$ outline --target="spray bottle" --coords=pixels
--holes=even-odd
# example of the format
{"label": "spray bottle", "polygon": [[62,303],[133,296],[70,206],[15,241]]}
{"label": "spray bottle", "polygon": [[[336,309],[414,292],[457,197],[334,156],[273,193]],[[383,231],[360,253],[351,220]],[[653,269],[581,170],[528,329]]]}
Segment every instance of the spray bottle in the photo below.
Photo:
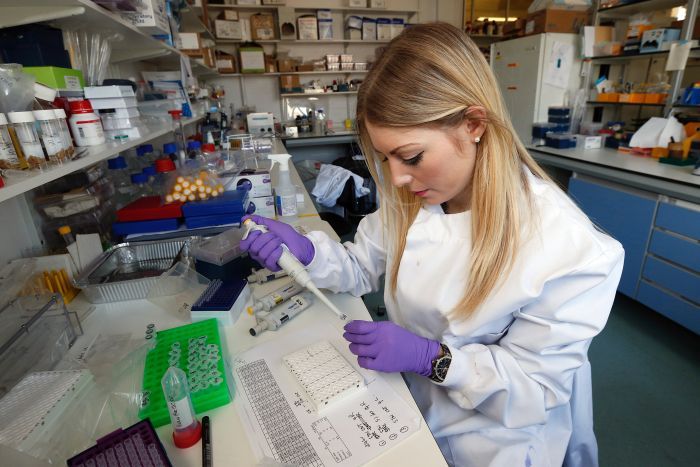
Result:
{"label": "spray bottle", "polygon": [[281,220],[288,223],[295,219],[298,213],[297,209],[296,194],[296,187],[292,184],[290,176],[289,167],[290,154],[271,154],[267,156],[272,162],[271,171],[276,162],[279,166],[277,184],[275,187],[275,202],[277,209],[277,213]]}

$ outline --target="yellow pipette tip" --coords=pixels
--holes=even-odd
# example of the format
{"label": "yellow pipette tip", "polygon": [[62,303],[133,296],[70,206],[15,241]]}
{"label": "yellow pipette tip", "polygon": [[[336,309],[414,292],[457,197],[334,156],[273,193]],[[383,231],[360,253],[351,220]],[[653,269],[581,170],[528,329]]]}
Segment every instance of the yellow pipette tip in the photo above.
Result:
{"label": "yellow pipette tip", "polygon": [[247,307],[247,313],[252,316],[254,314],[253,311],[253,307]]}

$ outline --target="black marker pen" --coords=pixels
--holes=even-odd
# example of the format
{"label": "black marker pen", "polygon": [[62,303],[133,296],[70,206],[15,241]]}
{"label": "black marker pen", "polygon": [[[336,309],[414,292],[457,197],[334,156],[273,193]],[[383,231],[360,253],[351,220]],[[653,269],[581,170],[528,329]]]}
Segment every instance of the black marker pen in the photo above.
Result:
{"label": "black marker pen", "polygon": [[211,435],[211,425],[210,420],[208,416],[204,416],[202,419],[202,467],[212,467],[213,463]]}

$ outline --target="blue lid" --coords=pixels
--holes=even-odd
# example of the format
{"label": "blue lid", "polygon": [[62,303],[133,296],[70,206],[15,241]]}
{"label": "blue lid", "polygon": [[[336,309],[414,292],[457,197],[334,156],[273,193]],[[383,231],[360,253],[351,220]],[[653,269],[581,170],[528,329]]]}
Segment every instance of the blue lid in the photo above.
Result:
{"label": "blue lid", "polygon": [[182,106],[182,116],[185,117],[191,117],[193,116],[190,105],[187,103],[183,103]]}
{"label": "blue lid", "polygon": [[[237,189],[238,190],[228,191],[217,197],[204,201],[200,201],[188,202],[183,205],[182,210],[183,214],[186,218],[200,216],[212,216],[229,215],[229,219],[233,218],[239,220],[231,220],[219,223],[232,223],[239,222],[241,217],[245,214],[248,208],[249,201],[249,190]],[[230,215],[234,214],[238,214],[236,218]]]}
{"label": "blue lid", "polygon": [[164,144],[163,148],[163,152],[167,154],[177,153],[177,147],[176,143],[173,142]]}
{"label": "blue lid", "polygon": [[134,184],[142,184],[147,183],[148,179],[148,175],[144,173],[135,173],[131,175],[131,182]]}
{"label": "blue lid", "polygon": [[189,143],[188,141],[187,149],[189,150],[196,149],[200,149],[201,147],[201,143],[198,141],[190,141]]}
{"label": "blue lid", "polygon": [[126,161],[123,156],[118,156],[116,157],[108,160],[108,168],[114,170],[119,169],[123,169],[127,168],[127,164]]}
{"label": "blue lid", "polygon": [[149,153],[153,153],[154,149],[152,144],[147,144],[139,146],[136,148],[136,152],[137,156],[142,156]]}
{"label": "blue lid", "polygon": [[156,169],[152,164],[151,166],[147,166],[143,168],[142,173],[148,176],[155,176],[157,173]]}

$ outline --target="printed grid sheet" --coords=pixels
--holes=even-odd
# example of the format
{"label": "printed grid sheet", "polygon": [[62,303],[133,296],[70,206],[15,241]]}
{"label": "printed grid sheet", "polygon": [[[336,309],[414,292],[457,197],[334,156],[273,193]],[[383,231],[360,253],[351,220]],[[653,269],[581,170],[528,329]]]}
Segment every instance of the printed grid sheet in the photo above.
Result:
{"label": "printed grid sheet", "polygon": [[280,389],[264,359],[260,359],[244,365],[237,369],[238,376],[243,384],[243,388],[268,443],[276,460],[282,463],[315,467],[320,467],[324,465],[307,437]]}

